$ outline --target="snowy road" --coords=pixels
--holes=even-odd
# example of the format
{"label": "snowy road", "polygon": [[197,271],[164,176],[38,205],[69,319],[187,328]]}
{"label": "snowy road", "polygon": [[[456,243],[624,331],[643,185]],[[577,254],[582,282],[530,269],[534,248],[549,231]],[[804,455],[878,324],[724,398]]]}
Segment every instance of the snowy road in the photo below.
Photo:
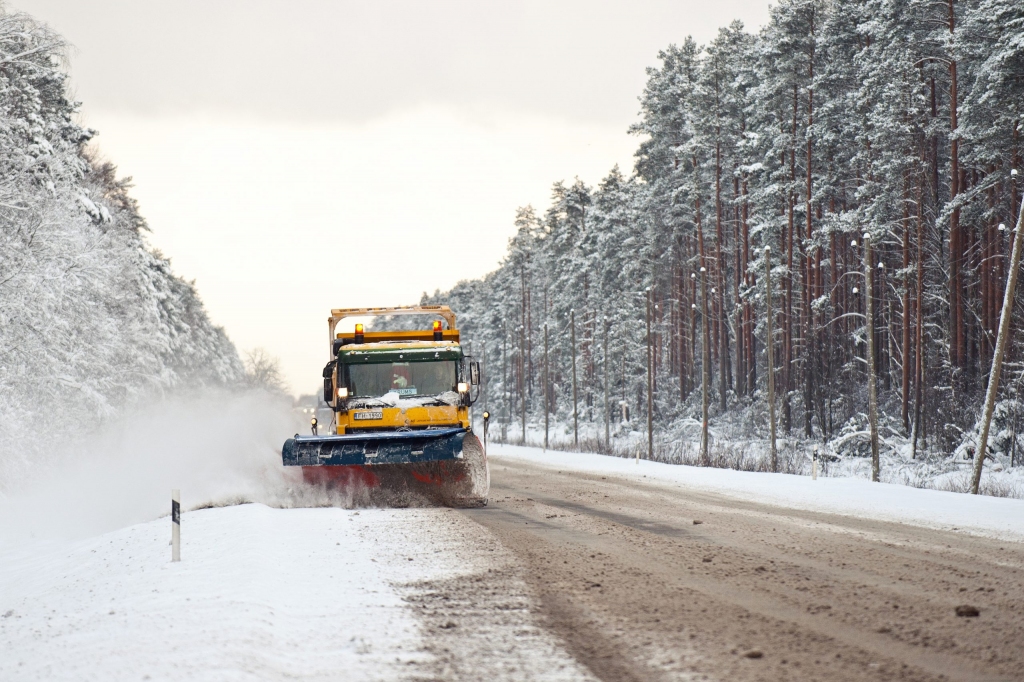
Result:
{"label": "snowy road", "polygon": [[[834,480],[815,487],[805,478],[699,470],[592,456],[494,447],[491,503],[486,509],[280,509],[254,504],[198,510],[183,514],[183,561],[170,564],[167,517],[79,541],[0,541],[0,680],[489,680],[979,680],[1022,679],[1024,616],[1019,606],[1024,580],[1024,549],[1019,531],[1024,503]],[[980,609],[978,617],[957,617],[955,608],[966,605]],[[972,527],[971,533],[949,530],[955,524]]]}
{"label": "snowy road", "polygon": [[[509,450],[492,460],[492,502],[487,509],[460,512],[488,528],[515,556],[551,631],[566,643],[570,652],[602,680],[807,680],[1022,680],[1024,620],[1020,599],[1024,585],[1024,544],[925,527],[774,506],[702,490],[670,480],[680,469],[659,480],[656,467],[648,467],[649,479],[611,472],[623,463],[548,452],[542,465],[537,452]],[[1011,518],[1024,507],[1022,501],[1010,500],[1000,507]],[[964,605],[979,608],[979,617],[957,617],[956,608]],[[953,506],[967,496],[939,492]],[[931,492],[894,487],[891,494]],[[756,474],[768,488],[769,475]]]}

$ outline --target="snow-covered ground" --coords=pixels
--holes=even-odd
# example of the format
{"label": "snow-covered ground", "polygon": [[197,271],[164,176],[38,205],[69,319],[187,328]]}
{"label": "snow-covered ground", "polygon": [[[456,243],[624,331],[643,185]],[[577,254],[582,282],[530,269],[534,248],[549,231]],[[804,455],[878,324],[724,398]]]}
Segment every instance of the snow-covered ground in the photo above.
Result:
{"label": "snow-covered ground", "polygon": [[[586,680],[589,676],[538,622],[529,589],[512,579],[499,594],[451,588],[472,583],[491,571],[515,574],[514,558],[488,531],[461,512],[445,509],[347,509],[323,505],[326,500],[292,497],[287,480],[264,491],[264,502],[190,510],[182,516],[182,562],[170,563],[169,518],[123,523],[118,529],[67,538],[47,531],[53,523],[32,526],[34,536],[9,532],[40,509],[42,497],[7,498],[0,524],[0,680],[223,680],[338,679],[381,680],[440,678],[472,679],[479,668],[490,679]],[[561,470],[617,477],[793,508],[966,531],[1018,541],[1024,540],[1024,500],[981,497],[838,477],[821,478],[683,466],[605,456],[490,444],[495,465],[522,460]],[[129,520],[144,512],[131,495],[124,498]],[[472,659],[452,660],[450,648],[473,649]],[[261,465],[244,475],[261,482],[267,472]],[[225,482],[214,497],[224,502],[232,497]],[[102,526],[115,518],[104,513]]]}
{"label": "snow-covered ground", "polygon": [[487,659],[475,658],[497,679],[584,680],[588,677],[552,637],[536,625],[526,590],[502,596],[502,604],[465,622],[432,623],[419,616],[439,586],[508,566],[510,559],[489,532],[449,509],[276,509],[258,503],[190,511],[182,515],[182,562],[170,563],[170,523],[167,517],[82,540],[17,541],[0,545],[0,680],[11,682],[46,680],[387,680],[445,677],[444,651],[432,645],[431,627],[467,629],[462,633],[445,629],[481,648]]}
{"label": "snow-covered ground", "polygon": [[670,464],[586,453],[574,453],[491,443],[487,453],[495,459],[524,460],[558,469],[641,479],[791,508],[825,512],[939,528],[956,529],[988,536],[1024,541],[1024,500],[973,495],[919,488],[889,483],[873,483],[862,478],[836,477],[820,477],[815,481],[809,476],[741,471]]}
{"label": "snow-covered ground", "polygon": [[[252,679],[337,679],[341,670],[350,679],[390,679],[409,661],[420,657],[417,625],[391,582],[453,572],[433,554],[445,541],[445,525],[425,523],[425,516],[444,515],[438,510],[408,511],[408,526],[392,512],[380,510],[351,511],[334,508],[280,510],[252,503],[183,514],[183,562],[170,564],[169,521],[165,518],[70,544],[8,548],[0,567],[0,680]],[[434,536],[410,538],[409,526]]]}

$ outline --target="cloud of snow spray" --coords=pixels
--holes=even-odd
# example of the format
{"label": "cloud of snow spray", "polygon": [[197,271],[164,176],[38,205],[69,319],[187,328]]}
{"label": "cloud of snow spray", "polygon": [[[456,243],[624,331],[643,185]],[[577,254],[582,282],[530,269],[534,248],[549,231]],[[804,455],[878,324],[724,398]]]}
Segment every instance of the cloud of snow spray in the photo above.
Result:
{"label": "cloud of snow spray", "polygon": [[43,431],[38,437],[54,441],[39,450],[20,485],[6,482],[7,494],[0,494],[0,540],[33,537],[85,537],[169,514],[171,488],[181,489],[183,509],[254,501],[280,507],[337,505],[350,506],[350,496],[305,490],[297,471],[285,470],[280,463],[280,445],[301,426],[287,401],[260,392],[232,393],[224,391],[207,391],[169,398],[152,405],[140,407],[91,434],[71,439]]}

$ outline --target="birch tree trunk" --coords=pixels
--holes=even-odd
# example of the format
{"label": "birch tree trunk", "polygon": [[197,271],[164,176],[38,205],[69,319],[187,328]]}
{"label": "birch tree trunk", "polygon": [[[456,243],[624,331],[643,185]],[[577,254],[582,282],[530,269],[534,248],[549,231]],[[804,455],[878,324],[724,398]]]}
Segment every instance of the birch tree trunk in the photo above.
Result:
{"label": "birch tree trunk", "polygon": [[1024,238],[1024,206],[1022,206],[1014,232],[1013,248],[1011,258],[996,344],[989,380],[975,460],[971,490],[971,494],[978,494],[983,466],[986,455],[990,427],[995,404],[1004,353],[1010,334],[1010,322],[1012,315],[1017,278],[1021,257],[1022,242]]}

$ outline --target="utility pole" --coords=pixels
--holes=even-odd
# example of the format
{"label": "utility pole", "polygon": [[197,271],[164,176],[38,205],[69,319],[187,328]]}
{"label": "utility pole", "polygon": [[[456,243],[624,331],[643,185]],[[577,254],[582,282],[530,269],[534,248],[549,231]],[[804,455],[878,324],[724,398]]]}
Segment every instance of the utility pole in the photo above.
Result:
{"label": "utility pole", "polygon": [[609,322],[607,316],[604,319],[604,346],[603,351],[604,395],[604,410],[605,432],[605,440],[606,448],[610,453],[610,426],[609,403],[609,371],[608,342]]}
{"label": "utility pole", "polygon": [[778,465],[776,439],[775,393],[774,374],[774,348],[773,321],[774,313],[773,308],[771,274],[771,246],[765,246],[764,253],[766,276],[766,332],[767,380],[770,435],[770,449],[772,472],[778,472]]}
{"label": "utility pole", "polygon": [[545,321],[544,328],[544,372],[543,401],[545,413],[544,424],[545,422],[544,449],[547,450],[549,443],[549,416],[550,412],[549,397],[549,376],[548,353],[548,326]]}
{"label": "utility pole", "polygon": [[701,448],[700,455],[702,465],[706,466],[710,464],[709,451],[709,396],[710,374],[710,332],[708,322],[709,316],[707,294],[707,272],[705,267],[701,266],[702,330],[702,419]]}
{"label": "utility pole", "polygon": [[646,313],[645,318],[646,326],[647,358],[647,420],[648,442],[648,459],[653,460],[653,403],[652,394],[653,390],[652,373],[652,353],[651,320],[652,294],[650,286],[645,290],[646,306]]}
{"label": "utility pole", "polygon": [[507,443],[507,430],[510,419],[510,392],[508,384],[507,361],[507,325],[503,320],[502,325],[502,362],[503,368],[502,387],[502,391],[504,395],[504,418],[502,422],[501,438],[503,443]]}
{"label": "utility pole", "polygon": [[521,412],[521,444],[526,446],[526,404],[525,381],[525,371],[526,367],[525,354],[525,327],[521,324],[520,331],[519,377],[519,392]]}
{"label": "utility pole", "polygon": [[578,414],[577,391],[576,349],[575,326],[575,319],[574,310],[570,310],[571,326],[571,342],[572,350],[571,354],[572,362],[572,382],[573,404],[574,436],[574,444],[578,449]]}
{"label": "utility pole", "polygon": [[1003,357],[1010,333],[1010,319],[1012,315],[1017,277],[1021,260],[1022,238],[1024,234],[1024,200],[1015,229],[1011,258],[996,344],[986,397],[977,452],[975,456],[971,493],[978,494],[983,465],[987,450],[987,443],[999,382]]}
{"label": "utility pole", "polygon": [[866,324],[868,373],[869,422],[872,462],[872,481],[877,483],[880,479],[880,472],[877,409],[877,389],[874,332],[874,305],[873,301],[874,283],[872,260],[872,250],[869,232],[863,232],[865,272]]}

